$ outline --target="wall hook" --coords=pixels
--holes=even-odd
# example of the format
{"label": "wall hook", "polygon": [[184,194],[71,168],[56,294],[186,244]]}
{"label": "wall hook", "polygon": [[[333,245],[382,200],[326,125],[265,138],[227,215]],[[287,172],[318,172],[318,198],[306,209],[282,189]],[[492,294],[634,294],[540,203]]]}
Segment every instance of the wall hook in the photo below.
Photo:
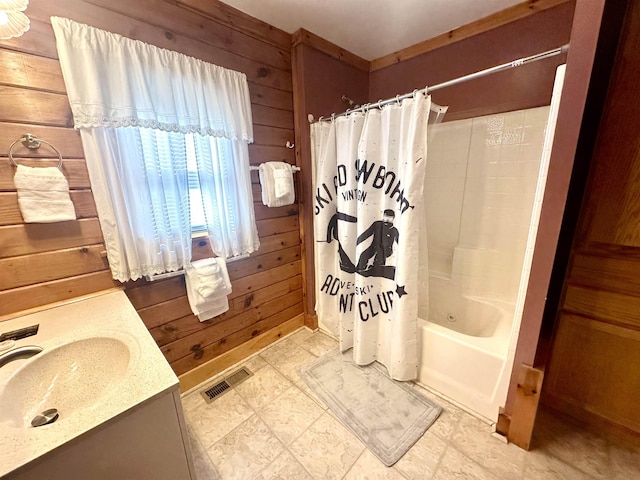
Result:
{"label": "wall hook", "polygon": [[20,142],[22,142],[25,147],[31,149],[37,149],[39,148],[41,143],[39,139],[30,133],[26,133],[21,139],[20,137]]}
{"label": "wall hook", "polygon": [[295,144],[293,144],[289,141],[287,141],[285,146],[289,149],[293,149],[295,146]]}

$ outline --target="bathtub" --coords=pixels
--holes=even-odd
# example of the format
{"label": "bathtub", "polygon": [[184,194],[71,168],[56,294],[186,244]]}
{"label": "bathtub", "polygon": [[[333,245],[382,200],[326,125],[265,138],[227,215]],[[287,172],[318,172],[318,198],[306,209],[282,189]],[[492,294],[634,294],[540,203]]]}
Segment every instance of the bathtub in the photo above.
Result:
{"label": "bathtub", "polygon": [[463,295],[460,289],[449,280],[433,276],[429,277],[429,295],[428,314],[426,315],[426,302],[420,305],[419,313],[422,318],[418,318],[418,339],[420,358],[418,377],[419,383],[442,394],[457,403],[491,420],[497,420],[499,407],[505,403],[499,387],[508,352],[514,309],[513,305]]}

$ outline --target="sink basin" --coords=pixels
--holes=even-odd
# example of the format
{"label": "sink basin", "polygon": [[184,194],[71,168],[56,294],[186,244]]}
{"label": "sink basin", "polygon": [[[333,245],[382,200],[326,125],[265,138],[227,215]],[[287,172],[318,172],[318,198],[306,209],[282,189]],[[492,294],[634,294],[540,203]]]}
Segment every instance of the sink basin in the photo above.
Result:
{"label": "sink basin", "polygon": [[78,340],[44,351],[26,361],[27,363],[10,377],[0,393],[0,424],[17,428],[31,428],[31,421],[35,416],[48,409],[57,409],[60,415],[58,423],[96,404],[99,399],[113,391],[124,377],[130,362],[131,356],[128,346],[121,340],[108,337],[98,337]]}
{"label": "sink basin", "polygon": [[[188,450],[180,439],[180,446],[158,454],[160,445],[171,445],[164,440],[182,430],[177,378],[123,290],[116,288],[63,302],[32,313],[25,313],[1,322],[3,333],[39,325],[37,335],[15,341],[14,347],[37,345],[44,350],[32,357],[16,359],[0,367],[0,479],[69,479],[83,472],[82,478],[95,479],[144,478],[184,478],[183,474],[173,476],[176,452]],[[176,416],[173,428],[168,426],[170,415]],[[173,414],[165,414],[165,408],[171,407]],[[137,423],[131,420],[138,417],[142,419]]]}

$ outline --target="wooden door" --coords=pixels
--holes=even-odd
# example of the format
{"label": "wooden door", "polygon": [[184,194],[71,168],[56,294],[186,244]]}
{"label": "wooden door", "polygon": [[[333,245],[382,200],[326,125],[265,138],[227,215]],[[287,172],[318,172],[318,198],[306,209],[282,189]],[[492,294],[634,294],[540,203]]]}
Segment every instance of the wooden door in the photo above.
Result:
{"label": "wooden door", "polygon": [[640,433],[640,409],[637,402],[640,397],[640,48],[640,0],[633,0],[629,6],[594,153],[590,178],[565,280],[564,295],[560,308],[554,346],[543,389],[543,402],[561,411],[601,428],[620,433]]}

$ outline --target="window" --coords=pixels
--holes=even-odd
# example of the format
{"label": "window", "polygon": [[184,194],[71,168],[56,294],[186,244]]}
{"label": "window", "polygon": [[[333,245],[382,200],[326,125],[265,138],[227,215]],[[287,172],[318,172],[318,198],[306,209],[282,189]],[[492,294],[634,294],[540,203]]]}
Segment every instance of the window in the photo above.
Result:
{"label": "window", "polygon": [[[128,127],[134,129],[139,137],[139,145],[147,172],[155,172],[166,179],[162,181],[150,182],[153,191],[153,204],[157,216],[162,216],[162,211],[157,208],[166,203],[167,207],[166,214],[170,216],[177,215],[177,210],[175,206],[182,200],[176,196],[180,189],[168,188],[167,181],[172,183],[181,177],[179,172],[186,170],[187,177],[188,193],[185,197],[188,202],[191,230],[194,234],[207,231],[207,222],[200,183],[194,138],[194,134],[188,134],[169,132],[147,128]],[[202,160],[212,162],[212,158]]]}
{"label": "window", "polygon": [[259,245],[253,205],[247,145],[252,142],[253,132],[250,99],[246,75],[196,59],[62,18],[51,18],[75,126],[81,134],[96,204],[113,278],[123,281],[186,267],[190,264],[193,231],[206,232],[215,255],[231,257],[255,251]]}
{"label": "window", "polygon": [[235,158],[229,140],[189,133],[168,132],[147,128],[127,127],[135,132],[144,163],[145,173],[152,197],[151,202],[155,217],[166,223],[169,229],[177,229],[181,221],[177,217],[180,211],[179,205],[186,202],[192,234],[220,229],[233,232],[243,227],[237,223],[249,215],[248,206],[252,211],[253,205],[247,205],[246,196],[241,194],[238,184],[242,184],[242,171],[238,168],[239,160]]}
{"label": "window", "polygon": [[191,228],[193,233],[201,233],[206,231],[206,218],[203,203],[203,198],[199,181],[195,147],[193,141],[193,134],[186,134],[188,183],[189,187]]}

